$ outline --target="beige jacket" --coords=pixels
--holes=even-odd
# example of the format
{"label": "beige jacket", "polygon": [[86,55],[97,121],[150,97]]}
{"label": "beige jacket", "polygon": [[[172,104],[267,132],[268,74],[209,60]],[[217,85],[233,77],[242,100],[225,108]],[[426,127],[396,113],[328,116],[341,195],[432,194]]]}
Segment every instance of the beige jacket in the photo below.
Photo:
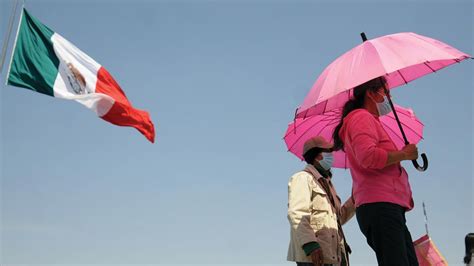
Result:
{"label": "beige jacket", "polygon": [[337,208],[333,208],[329,198],[325,191],[316,180],[322,177],[313,165],[307,165],[304,171],[298,172],[291,177],[288,186],[288,219],[291,226],[290,241],[287,260],[299,262],[311,262],[310,256],[306,256],[302,247],[304,244],[315,241],[320,244],[323,254],[323,262],[326,264],[334,264],[339,265],[342,260],[342,255],[345,254],[344,241],[341,232],[339,232],[337,222],[337,216],[338,214],[342,225],[355,215],[355,207],[351,196],[341,207],[341,202],[330,180],[327,180]]}

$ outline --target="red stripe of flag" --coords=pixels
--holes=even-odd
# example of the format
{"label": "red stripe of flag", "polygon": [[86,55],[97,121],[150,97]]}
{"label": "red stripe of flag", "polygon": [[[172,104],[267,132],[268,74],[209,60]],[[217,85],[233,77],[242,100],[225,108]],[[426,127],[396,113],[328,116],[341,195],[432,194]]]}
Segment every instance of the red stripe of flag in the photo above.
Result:
{"label": "red stripe of flag", "polygon": [[113,98],[115,102],[110,110],[103,116],[101,118],[113,124],[120,126],[128,126],[136,128],[140,132],[151,142],[154,143],[155,133],[154,126],[151,120],[148,112],[133,108],[133,107],[118,84],[104,67],[101,67],[97,74],[96,93],[103,93]]}

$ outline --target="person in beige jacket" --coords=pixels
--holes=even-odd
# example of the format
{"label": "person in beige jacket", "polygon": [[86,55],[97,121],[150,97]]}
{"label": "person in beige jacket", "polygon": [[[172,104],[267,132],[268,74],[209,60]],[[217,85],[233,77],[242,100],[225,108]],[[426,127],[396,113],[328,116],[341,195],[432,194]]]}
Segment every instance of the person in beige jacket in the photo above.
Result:
{"label": "person in beige jacket", "polygon": [[351,196],[343,205],[331,181],[332,175],[330,168],[332,164],[332,145],[321,136],[317,136],[310,139],[304,144],[303,157],[308,164],[304,170],[293,175],[290,179],[288,186],[288,219],[291,226],[290,241],[287,260],[296,262],[298,266],[312,266],[339,265],[344,266],[349,265],[348,255],[350,251],[341,226],[354,216],[355,211],[354,202]]}

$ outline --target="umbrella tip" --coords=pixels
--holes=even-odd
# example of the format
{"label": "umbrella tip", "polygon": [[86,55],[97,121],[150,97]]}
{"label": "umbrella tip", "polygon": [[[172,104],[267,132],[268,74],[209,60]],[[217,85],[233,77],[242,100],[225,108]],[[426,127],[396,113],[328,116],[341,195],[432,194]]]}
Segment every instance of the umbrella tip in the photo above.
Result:
{"label": "umbrella tip", "polygon": [[365,32],[361,32],[360,34],[363,41],[363,42],[367,41],[367,38]]}

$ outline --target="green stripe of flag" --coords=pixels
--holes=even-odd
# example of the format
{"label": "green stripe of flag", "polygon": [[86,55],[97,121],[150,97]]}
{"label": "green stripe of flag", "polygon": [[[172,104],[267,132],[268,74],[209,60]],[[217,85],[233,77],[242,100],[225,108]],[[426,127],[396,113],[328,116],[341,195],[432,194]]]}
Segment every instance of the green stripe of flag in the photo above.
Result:
{"label": "green stripe of flag", "polygon": [[34,91],[52,96],[54,96],[53,88],[58,72],[59,60],[54,51],[51,39],[54,32],[35,18],[30,15],[24,8],[23,13],[11,64],[8,79],[8,85],[26,88]]}

